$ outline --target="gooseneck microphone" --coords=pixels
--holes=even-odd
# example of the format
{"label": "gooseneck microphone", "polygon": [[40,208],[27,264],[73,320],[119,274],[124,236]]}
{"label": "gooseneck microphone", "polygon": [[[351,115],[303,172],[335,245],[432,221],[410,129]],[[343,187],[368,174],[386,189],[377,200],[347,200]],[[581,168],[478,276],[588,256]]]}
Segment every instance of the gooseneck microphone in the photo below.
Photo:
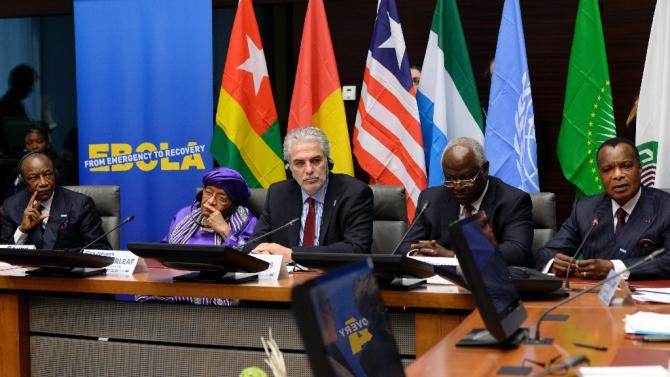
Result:
{"label": "gooseneck microphone", "polygon": [[594,228],[599,224],[599,218],[593,218],[591,226],[585,235],[581,243],[571,258],[570,258],[566,273],[565,284],[565,289],[570,289],[570,274],[571,266],[574,260],[579,257],[583,247],[590,236]]}
{"label": "gooseneck microphone", "polygon": [[529,341],[531,343],[540,344],[544,344],[541,339],[540,334],[540,326],[544,318],[551,312],[557,308],[566,304],[585,294],[594,290],[599,287],[616,278],[636,268],[653,260],[666,251],[665,247],[656,250],[641,260],[622,271],[610,277],[603,280],[592,286],[573,295],[546,309],[539,318],[535,328],[535,334],[534,339]]}
{"label": "gooseneck microphone", "polygon": [[414,220],[407,230],[405,232],[399,242],[395,246],[391,255],[395,255],[398,252],[399,248],[415,225],[421,217],[426,209],[429,207],[430,202],[428,200],[421,208],[417,215],[415,216]]}
{"label": "gooseneck microphone", "polygon": [[[247,241],[245,244],[250,244],[260,240],[277,232],[295,224],[296,222],[300,221],[300,217],[297,217],[280,226],[267,232],[260,235],[252,239]],[[238,245],[238,250],[241,250],[244,245],[240,245],[239,247]]]}
{"label": "gooseneck microphone", "polygon": [[99,241],[114,231],[118,229],[122,226],[134,220],[135,219],[135,215],[130,215],[117,225],[106,232],[81,248],[77,252],[81,253],[86,249],[92,245]]}

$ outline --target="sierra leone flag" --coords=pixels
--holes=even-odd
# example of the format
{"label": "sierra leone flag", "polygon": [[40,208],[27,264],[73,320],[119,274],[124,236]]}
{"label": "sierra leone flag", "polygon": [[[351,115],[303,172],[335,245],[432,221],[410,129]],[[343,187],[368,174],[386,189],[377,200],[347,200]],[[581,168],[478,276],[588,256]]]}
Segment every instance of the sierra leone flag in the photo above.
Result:
{"label": "sierra leone flag", "polygon": [[483,143],[484,127],[483,116],[457,5],[455,0],[438,0],[434,13],[423,65],[417,100],[424,144],[429,186],[441,185],[444,180],[441,164],[441,157],[449,139],[469,137]]}

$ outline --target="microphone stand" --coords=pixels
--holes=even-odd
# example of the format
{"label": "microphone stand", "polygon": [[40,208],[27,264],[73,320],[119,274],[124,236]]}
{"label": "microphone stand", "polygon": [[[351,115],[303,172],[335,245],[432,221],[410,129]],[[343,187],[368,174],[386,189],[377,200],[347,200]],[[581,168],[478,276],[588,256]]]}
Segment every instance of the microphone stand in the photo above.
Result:
{"label": "microphone stand", "polygon": [[527,344],[550,344],[554,339],[548,338],[542,339],[540,335],[540,326],[543,320],[550,312],[563,305],[568,303],[585,294],[590,292],[612,280],[642,265],[654,260],[658,256],[666,251],[665,247],[656,250],[643,259],[622,271],[610,277],[600,281],[596,284],[569,297],[550,307],[543,311],[539,318],[535,328],[535,335],[533,339],[526,339]]}
{"label": "microphone stand", "polygon": [[421,217],[426,209],[429,207],[430,202],[426,202],[422,207],[419,212],[415,217],[414,220],[394,248],[391,254],[392,255],[396,255],[399,250],[400,247],[415,225]]}
{"label": "microphone stand", "polygon": [[241,251],[244,246],[250,244],[254,243],[266,237],[295,224],[296,222],[300,221],[300,217],[296,217],[283,225],[279,227],[258,236],[252,239],[247,241],[244,245],[241,245],[235,248],[239,251]]}
{"label": "microphone stand", "polygon": [[588,239],[593,230],[599,223],[599,219],[595,218],[592,222],[592,225],[583,239],[581,243],[569,261],[566,273],[565,285],[565,289],[571,290],[570,285],[570,272],[572,263],[580,254],[585,243]]}
{"label": "microphone stand", "polygon": [[116,226],[104,233],[103,234],[79,249],[78,250],[77,252],[81,253],[89,247],[104,238],[111,233],[117,230],[123,226],[124,225],[134,220],[135,219],[135,215],[130,215],[121,222]]}

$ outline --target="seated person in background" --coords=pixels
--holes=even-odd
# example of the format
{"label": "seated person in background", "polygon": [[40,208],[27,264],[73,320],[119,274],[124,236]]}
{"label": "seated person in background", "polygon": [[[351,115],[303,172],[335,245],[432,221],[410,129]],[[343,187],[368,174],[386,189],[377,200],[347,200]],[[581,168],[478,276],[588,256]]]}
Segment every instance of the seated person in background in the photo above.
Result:
{"label": "seated person in background", "polygon": [[213,169],[204,175],[202,180],[204,187],[197,195],[196,202],[179,210],[173,219],[168,232],[163,241],[173,244],[222,245],[234,247],[241,246],[249,239],[256,225],[257,218],[244,206],[250,196],[250,190],[244,178],[236,171],[232,169],[222,167]]}
{"label": "seated person in background", "polygon": [[[94,202],[90,197],[56,186],[54,166],[50,158],[43,153],[33,152],[26,155],[20,162],[18,167],[26,188],[5,200],[0,233],[0,244],[33,244],[39,249],[79,249],[104,234],[101,220],[95,209]],[[91,249],[112,249],[105,237],[90,246]]]}
{"label": "seated person in background", "polygon": [[422,208],[425,203],[430,202],[429,206],[421,217],[415,217],[415,224],[400,248],[404,251],[417,250],[416,255],[435,256],[455,256],[451,249],[449,226],[454,221],[471,216],[479,211],[485,211],[495,239],[493,240],[508,265],[526,266],[531,264],[531,246],[533,234],[532,203],[528,194],[505,183],[499,179],[488,174],[488,164],[482,145],[471,138],[458,138],[448,143],[442,158],[442,166],[445,178],[445,182],[443,186],[429,188],[420,193],[417,208]]}
{"label": "seated person in background", "polygon": [[[173,244],[218,245],[234,247],[242,246],[250,238],[257,221],[254,215],[244,205],[250,197],[250,190],[244,178],[236,170],[221,167],[213,169],[204,175],[202,180],[204,187],[198,194],[194,203],[179,210],[173,219],[168,232],[163,241]],[[141,302],[180,302],[201,305],[232,306],[234,301],[224,298],[208,298],[173,296],[154,296],[136,295],[133,300]],[[127,296],[121,294],[118,298],[126,300]]]}
{"label": "seated person in background", "polygon": [[[536,254],[536,267],[551,271],[560,276],[565,276],[570,260],[588,232],[593,228],[581,251],[584,260],[573,260],[570,269],[572,275],[584,279],[604,279],[612,268],[618,273],[661,247],[670,248],[670,194],[660,190],[641,186],[641,169],[639,152],[632,142],[624,138],[613,138],[604,142],[600,147],[597,154],[597,164],[605,192],[594,196],[576,198],[570,216],[564,223],[557,234]],[[670,253],[666,253],[655,261],[635,269],[623,278],[637,279],[670,279]]]}
{"label": "seated person in background", "polygon": [[[65,186],[74,184],[70,170],[66,163],[51,149],[50,145],[48,131],[44,128],[36,127],[28,130],[24,139],[25,145],[23,155],[33,152],[40,152],[48,156],[51,160],[54,166],[55,177],[58,185]],[[6,196],[13,194],[23,189],[24,185],[19,178],[19,172],[17,167]]]}
{"label": "seated person in background", "polygon": [[247,244],[244,250],[258,253],[283,255],[285,261],[292,261],[292,252],[369,253],[372,241],[373,200],[372,191],[368,185],[350,176],[329,172],[333,165],[330,159],[330,145],[324,133],[316,127],[297,128],[286,136],[283,148],[284,158],[292,174],[292,179],[276,183],[269,187],[263,211],[254,233],[254,237],[264,234],[285,224],[295,218],[301,218],[301,227],[293,226],[268,236],[267,242],[261,243]]}

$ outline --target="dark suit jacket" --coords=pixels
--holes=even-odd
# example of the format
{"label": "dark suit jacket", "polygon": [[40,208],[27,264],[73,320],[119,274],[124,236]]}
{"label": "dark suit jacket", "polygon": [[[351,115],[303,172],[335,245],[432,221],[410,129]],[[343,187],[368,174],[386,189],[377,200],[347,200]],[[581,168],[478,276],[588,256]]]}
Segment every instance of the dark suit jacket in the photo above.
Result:
{"label": "dark suit jacket", "polygon": [[[614,222],[611,199],[605,194],[579,198],[574,203],[570,217],[564,222],[559,231],[536,255],[536,267],[541,268],[559,252],[568,255],[573,255],[595,219],[599,220],[582,249],[584,259],[622,260],[625,265],[631,265],[658,248],[670,248],[670,194],[657,189],[643,187],[640,198],[625,225],[623,234],[616,241],[614,235]],[[631,271],[629,279],[670,279],[670,253],[665,253],[656,261]]]}
{"label": "dark suit jacket", "polygon": [[[29,231],[26,243],[34,245],[39,249],[79,249],[103,234],[101,219],[96,212],[93,200],[89,197],[60,187],[56,187],[50,210],[50,216],[43,233],[40,224]],[[30,198],[30,193],[24,189],[5,200],[0,233],[0,244],[14,244],[13,235],[20,224],[25,209]],[[105,237],[90,246],[91,249],[112,249]]]}
{"label": "dark suit jacket", "polygon": [[[531,264],[531,248],[533,233],[532,210],[532,203],[528,194],[507,184],[495,177],[489,175],[489,185],[479,209],[485,211],[499,245],[498,247],[508,265],[527,266]],[[458,203],[445,186],[427,188],[420,194],[417,208],[421,208],[428,201],[430,205],[419,219],[413,219],[417,222],[407,236],[401,248],[405,252],[410,251],[410,244],[420,240],[435,240],[447,249],[451,249],[449,225],[458,219],[460,208]]]}
{"label": "dark suit jacket", "polygon": [[[372,241],[373,201],[373,195],[369,186],[358,180],[347,175],[330,173],[326,192],[319,236],[319,246],[300,246],[300,224],[292,226],[271,235],[255,243],[245,245],[244,250],[248,252],[263,242],[272,242],[291,248],[294,252],[369,253]],[[256,237],[283,225],[292,219],[301,217],[302,211],[302,199],[301,188],[293,178],[271,185],[268,191],[263,212],[257,224],[252,238]]]}

